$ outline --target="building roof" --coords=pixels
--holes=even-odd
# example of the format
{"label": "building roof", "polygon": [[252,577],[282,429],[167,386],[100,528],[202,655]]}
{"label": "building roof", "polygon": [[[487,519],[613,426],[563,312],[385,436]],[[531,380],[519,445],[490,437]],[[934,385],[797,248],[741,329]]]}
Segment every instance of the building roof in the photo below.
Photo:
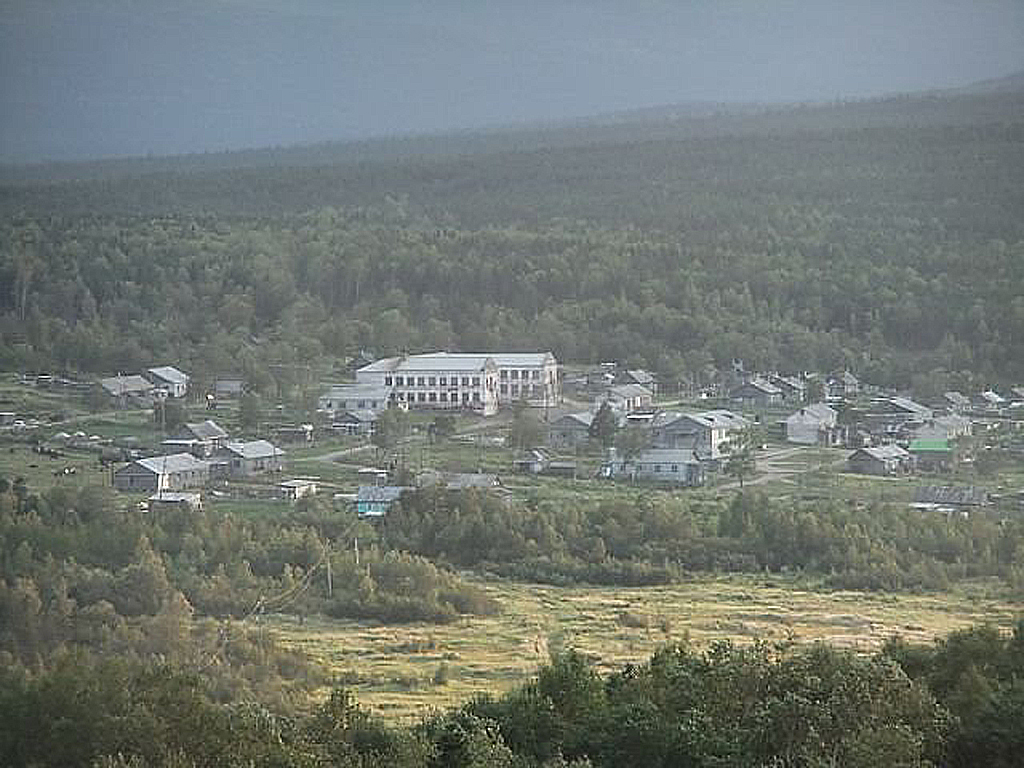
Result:
{"label": "building roof", "polygon": [[1007,400],[993,390],[986,390],[979,395],[988,403],[995,405],[1000,405],[1005,403]]}
{"label": "building roof", "polygon": [[393,371],[399,364],[402,359],[402,357],[390,357],[382,358],[361,367],[357,371],[357,373],[388,372]]}
{"label": "building roof", "polygon": [[405,492],[413,489],[406,486],[360,486],[357,491],[356,498],[357,502],[392,502],[397,500]]}
{"label": "building roof", "polygon": [[875,446],[858,449],[851,458],[859,453],[865,454],[879,461],[886,461],[896,459],[903,459],[908,458],[910,454],[902,448],[893,444],[887,445]]}
{"label": "building roof", "polygon": [[947,453],[951,450],[948,439],[932,438],[919,438],[911,441],[909,445],[909,451],[912,453]]}
{"label": "building roof", "polygon": [[188,492],[166,491],[161,491],[152,495],[147,499],[151,502],[176,503],[186,503],[195,504],[201,501],[201,495],[198,491]]}
{"label": "building roof", "polygon": [[185,424],[185,430],[199,440],[208,440],[223,439],[228,437],[228,432],[211,420],[205,420],[201,422],[193,422]]}
{"label": "building roof", "polygon": [[930,504],[944,504],[966,506],[974,506],[986,504],[989,499],[988,491],[972,486],[922,486],[915,490],[914,499],[915,503]]}
{"label": "building roof", "polygon": [[633,383],[629,384],[614,385],[608,388],[607,395],[626,399],[640,397],[652,397],[653,395],[650,389],[640,384]]}
{"label": "building roof", "polygon": [[140,375],[127,375],[125,376],[118,376],[101,379],[100,384],[108,393],[114,396],[121,396],[149,392],[154,388],[153,384]]}
{"label": "building roof", "polygon": [[340,418],[336,417],[336,423],[341,424],[350,423],[372,423],[378,421],[378,412],[371,409],[348,409]]}
{"label": "building roof", "polygon": [[694,413],[684,413],[679,415],[683,418],[687,418],[696,423],[706,427],[715,428],[741,429],[749,426],[750,422],[743,417],[731,411],[720,409],[716,409]]}
{"label": "building roof", "polygon": [[639,463],[648,464],[652,463],[669,464],[699,464],[700,460],[693,450],[685,449],[664,449],[653,448],[642,451],[631,463]]}
{"label": "building roof", "polygon": [[187,385],[189,380],[189,376],[183,372],[171,366],[161,366],[159,367],[149,368],[148,372],[154,376],[164,381],[176,384]]}
{"label": "building roof", "polygon": [[278,484],[279,488],[303,488],[317,485],[316,481],[308,479],[293,479],[291,480],[283,481]]}
{"label": "building roof", "polygon": [[885,400],[898,409],[909,413],[926,417],[930,417],[932,413],[931,409],[914,401],[910,398],[899,396],[893,396]]}
{"label": "building roof", "polygon": [[486,473],[449,473],[443,477],[443,482],[449,490],[460,490],[472,488],[493,488],[500,485],[500,481],[497,475]]}
{"label": "building roof", "polygon": [[252,459],[271,458],[283,455],[284,451],[276,447],[268,441],[264,440],[257,440],[253,441],[231,441],[224,443],[224,449],[244,459]]}
{"label": "building roof", "polygon": [[806,388],[806,383],[800,377],[785,375],[772,375],[771,382],[780,388],[787,388],[793,391],[798,391],[803,392]]}
{"label": "building roof", "polygon": [[348,384],[332,384],[325,394],[321,395],[321,399],[374,399],[386,401],[392,391],[391,387],[380,385],[364,383],[350,383]]}
{"label": "building roof", "polygon": [[655,380],[653,374],[643,369],[631,369],[626,371],[626,374],[636,383],[646,386],[653,385]]}
{"label": "building roof", "polygon": [[474,372],[484,370],[488,367],[498,367],[493,358],[487,355],[467,354],[457,354],[442,352],[436,352],[400,357],[384,358],[359,369],[358,373],[378,372],[437,371],[459,371]]}
{"label": "building roof", "polygon": [[530,353],[493,353],[489,355],[499,367],[541,367],[547,364],[558,362],[551,352],[532,352]]}
{"label": "building roof", "polygon": [[837,412],[829,406],[823,403],[813,403],[803,407],[786,418],[787,422],[793,421],[794,423],[802,421],[809,422],[833,422],[837,417]]}
{"label": "building roof", "polygon": [[383,358],[360,368],[358,373],[370,373],[375,372],[453,370],[480,371],[491,365],[498,367],[538,367],[557,362],[552,352],[504,353],[453,353],[440,351],[406,356]]}
{"label": "building roof", "polygon": [[589,428],[593,422],[595,415],[593,412],[585,411],[566,414],[555,420],[552,424],[557,425],[563,422],[568,421],[574,422],[577,425],[585,428]]}
{"label": "building roof", "polygon": [[186,452],[140,459],[127,466],[137,465],[155,474],[167,474],[190,471],[206,471],[209,467],[209,462],[198,459],[191,454]]}
{"label": "building roof", "polygon": [[770,382],[762,378],[754,378],[746,383],[738,387],[734,391],[740,391],[748,387],[753,388],[766,395],[777,395],[782,394],[782,390]]}
{"label": "building roof", "polygon": [[949,391],[944,393],[944,396],[947,401],[958,407],[970,407],[970,399],[958,391]]}

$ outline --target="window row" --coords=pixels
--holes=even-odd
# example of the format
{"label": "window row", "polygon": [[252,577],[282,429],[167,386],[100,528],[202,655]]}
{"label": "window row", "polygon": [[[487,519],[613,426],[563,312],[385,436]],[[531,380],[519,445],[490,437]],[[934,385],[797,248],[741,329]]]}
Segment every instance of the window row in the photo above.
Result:
{"label": "window row", "polygon": [[[450,394],[446,392],[399,392],[392,395],[392,399],[403,402],[416,403],[456,403],[460,402],[460,395],[456,392]],[[472,402],[477,403],[481,403],[481,396],[479,392],[461,392],[461,402],[466,403]]]}
{"label": "window row", "polygon": [[[454,387],[459,385],[460,377],[456,376],[385,376],[384,380],[385,386],[450,386]],[[481,376],[461,376],[461,382],[461,386],[480,386]]]}
{"label": "window row", "polygon": [[540,379],[540,370],[535,369],[531,370],[524,370],[520,371],[516,369],[501,369],[499,374],[501,379],[532,379],[536,380]]}

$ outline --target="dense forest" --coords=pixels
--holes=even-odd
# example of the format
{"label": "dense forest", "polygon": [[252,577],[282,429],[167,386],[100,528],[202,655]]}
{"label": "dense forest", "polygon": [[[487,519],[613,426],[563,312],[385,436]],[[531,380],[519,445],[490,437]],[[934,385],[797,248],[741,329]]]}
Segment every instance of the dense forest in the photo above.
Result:
{"label": "dense forest", "polygon": [[821,766],[1009,767],[1019,765],[1024,711],[1024,624],[1009,638],[987,627],[958,632],[930,648],[894,642],[870,658],[817,646],[798,650],[757,644],[746,649],[723,642],[700,654],[683,644],[665,648],[644,662],[601,677],[577,652],[560,652],[527,684],[499,698],[482,697],[458,709],[437,713],[410,727],[392,726],[364,711],[341,688],[311,712],[282,715],[257,704],[226,706],[212,702],[204,679],[170,667],[66,657],[52,669],[33,677],[5,668],[0,675],[0,758],[6,765],[135,767],[142,766],[379,766],[438,768],[586,768],[590,766],[702,766],[726,768],[754,765]]}
{"label": "dense forest", "polygon": [[[336,683],[310,659],[278,646],[259,626],[264,611],[379,618],[389,621],[449,621],[460,615],[498,610],[484,593],[426,559],[389,548],[397,543],[461,565],[501,568],[502,562],[544,574],[543,559],[560,578],[635,578],[665,573],[649,561],[700,552],[719,559],[718,566],[849,570],[855,580],[871,566],[881,574],[994,573],[1020,562],[1020,530],[1011,536],[986,520],[931,522],[910,512],[789,509],[746,494],[717,509],[689,509],[647,503],[590,510],[516,510],[477,494],[410,496],[374,542],[374,532],[349,514],[308,501],[281,517],[262,519],[225,512],[146,514],[114,504],[107,488],[41,490],[5,481],[0,486],[0,761],[3,765],[136,767],[143,766],[546,766],[690,765],[699,766],[792,765],[1011,766],[1019,764],[1024,710],[1024,623],[1011,636],[986,626],[960,631],[929,647],[894,639],[871,657],[817,646],[717,644],[701,652],[684,643],[668,646],[646,661],[601,675],[583,655],[556,646],[534,679],[500,697],[483,696],[410,725],[391,724],[361,708],[342,687],[320,704],[310,700],[311,690]],[[346,544],[357,534],[367,542],[359,560]],[[325,582],[325,558],[331,559],[333,584]]]}
{"label": "dense forest", "polygon": [[[116,174],[92,180],[9,181],[0,191],[0,366],[114,372],[169,358],[202,375],[242,364],[255,387],[271,387],[271,365],[328,356],[434,349],[552,349],[560,359],[583,362],[614,359],[655,369],[670,382],[742,359],[752,366],[790,370],[850,368],[877,383],[931,391],[1024,379],[1024,117],[1022,92],[937,95],[771,112],[653,121],[647,130],[613,123],[445,142],[431,154],[410,157],[393,148],[295,150],[295,165],[213,158],[207,171],[199,157],[157,170],[121,163]],[[286,164],[289,149],[266,156]]]}
{"label": "dense forest", "polygon": [[[1024,382],[1024,89],[991,93],[943,93],[819,106],[644,113],[523,131],[0,171],[0,370],[110,374],[167,362],[190,372],[200,393],[217,373],[240,371],[253,391],[315,403],[319,372],[339,375],[349,358],[425,350],[550,350],[566,362],[616,361],[657,371],[665,383],[709,380],[738,357],[752,369],[853,370],[868,381],[923,394]],[[502,606],[465,571],[558,584],[648,585],[683,581],[694,571],[782,574],[821,589],[932,590],[966,578],[990,578],[1009,594],[1024,595],[1024,523],[999,507],[949,517],[890,505],[737,494],[731,498],[621,491],[600,500],[421,489],[407,494],[376,526],[322,496],[271,514],[217,505],[196,512],[142,511],[97,486],[32,487],[16,477],[0,479],[0,764],[117,768],[153,766],[617,766],[1019,766],[1024,714],[1024,624],[1009,635],[987,626],[958,632],[927,648],[895,640],[871,656],[817,646],[671,645],[642,663],[603,673],[573,649],[554,649],[536,678],[509,692],[397,726],[370,714],[309,658],[276,644],[260,623],[267,613],[435,625],[498,612]],[[312,691],[333,687],[331,698],[314,704]]]}

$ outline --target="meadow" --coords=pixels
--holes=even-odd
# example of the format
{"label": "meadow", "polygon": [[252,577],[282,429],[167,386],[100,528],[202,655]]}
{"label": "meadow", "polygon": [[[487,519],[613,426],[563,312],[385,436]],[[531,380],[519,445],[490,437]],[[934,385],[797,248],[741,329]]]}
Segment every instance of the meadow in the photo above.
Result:
{"label": "meadow", "polygon": [[336,683],[353,691],[360,703],[390,718],[412,721],[430,711],[462,702],[480,693],[497,694],[527,680],[554,650],[571,647],[585,654],[604,672],[646,658],[655,649],[670,643],[688,643],[700,649],[719,640],[806,644],[821,641],[860,652],[875,651],[892,635],[926,643],[956,629],[985,622],[1008,628],[1021,614],[1023,606],[1008,599],[993,581],[964,582],[946,593],[894,594],[818,590],[808,581],[735,575],[695,577],[690,583],[651,588],[559,587],[466,577],[501,602],[502,612],[496,616],[467,618],[450,625],[419,624],[387,625],[371,622],[271,616],[265,619],[264,629],[287,647],[303,651],[329,668]]}

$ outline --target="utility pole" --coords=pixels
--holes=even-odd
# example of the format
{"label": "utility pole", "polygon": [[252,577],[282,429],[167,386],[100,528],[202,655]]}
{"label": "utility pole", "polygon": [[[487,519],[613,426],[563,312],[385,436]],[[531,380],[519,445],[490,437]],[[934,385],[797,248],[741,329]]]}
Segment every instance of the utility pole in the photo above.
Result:
{"label": "utility pole", "polygon": [[326,566],[327,586],[328,596],[329,598],[333,596],[333,581],[332,568],[330,554],[325,547]]}

